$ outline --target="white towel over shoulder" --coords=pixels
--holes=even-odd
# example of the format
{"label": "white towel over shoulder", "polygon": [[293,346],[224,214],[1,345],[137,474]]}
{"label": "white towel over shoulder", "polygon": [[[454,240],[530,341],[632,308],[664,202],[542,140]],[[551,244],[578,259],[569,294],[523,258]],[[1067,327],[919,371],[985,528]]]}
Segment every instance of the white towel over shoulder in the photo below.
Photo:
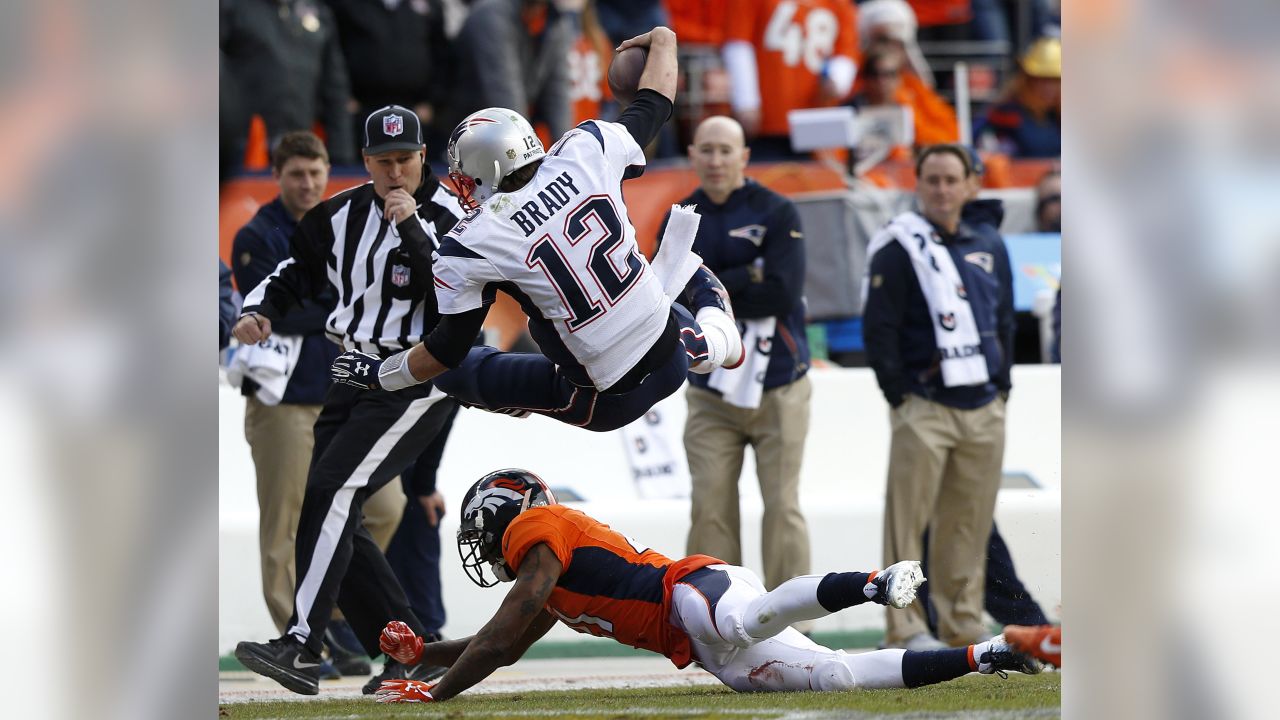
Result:
{"label": "white towel over shoulder", "polygon": [[[958,271],[951,256],[927,220],[915,212],[906,212],[896,217],[872,237],[866,254],[870,260],[881,248],[896,240],[906,249],[929,308],[939,351],[942,355],[941,369],[944,386],[951,387],[973,385],[987,382],[989,378],[986,361],[981,349],[980,335]],[[865,305],[869,287],[869,261],[868,276],[864,276],[862,298]]]}

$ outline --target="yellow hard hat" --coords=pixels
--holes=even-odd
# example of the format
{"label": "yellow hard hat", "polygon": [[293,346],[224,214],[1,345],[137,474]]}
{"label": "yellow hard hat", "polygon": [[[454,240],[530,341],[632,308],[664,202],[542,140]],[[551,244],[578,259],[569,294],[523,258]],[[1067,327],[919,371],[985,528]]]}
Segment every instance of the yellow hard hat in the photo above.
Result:
{"label": "yellow hard hat", "polygon": [[1020,64],[1024,72],[1031,76],[1041,78],[1061,78],[1062,53],[1060,39],[1052,37],[1042,37],[1035,41],[1024,53],[1020,59]]}

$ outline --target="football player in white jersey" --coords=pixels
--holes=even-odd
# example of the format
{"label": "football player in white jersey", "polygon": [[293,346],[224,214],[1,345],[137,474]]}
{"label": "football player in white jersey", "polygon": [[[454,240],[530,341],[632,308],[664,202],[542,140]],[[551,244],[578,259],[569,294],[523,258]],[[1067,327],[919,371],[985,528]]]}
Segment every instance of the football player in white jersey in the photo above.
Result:
{"label": "football player in white jersey", "polygon": [[[441,321],[422,344],[382,359],[353,350],[334,362],[333,380],[353,386],[397,390],[434,379],[437,387],[469,405],[511,414],[537,413],[595,431],[609,431],[630,423],[680,387],[687,371],[705,372],[742,363],[743,347],[722,285],[705,267],[698,269],[679,298],[689,309],[664,294],[664,283],[640,252],[622,195],[622,182],[644,172],[643,149],[672,114],[677,71],[675,34],[660,26],[619,46],[649,48],[635,98],[615,123],[591,120],[578,125],[546,151],[525,118],[510,109],[490,108],[473,113],[456,128],[449,143],[450,176],[468,213],[442,241],[432,264]],[[530,332],[542,354],[502,353],[491,347],[471,347],[498,289],[517,299],[530,319]]]}

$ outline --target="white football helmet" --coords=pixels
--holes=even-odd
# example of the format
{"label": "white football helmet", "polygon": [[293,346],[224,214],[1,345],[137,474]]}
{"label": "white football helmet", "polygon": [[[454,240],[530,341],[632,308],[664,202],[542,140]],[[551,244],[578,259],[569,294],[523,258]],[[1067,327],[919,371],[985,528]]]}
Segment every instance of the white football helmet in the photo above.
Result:
{"label": "white football helmet", "polygon": [[493,107],[472,113],[457,126],[451,135],[447,149],[450,168],[449,178],[459,196],[459,202],[467,212],[473,211],[496,192],[500,181],[512,172],[544,157],[544,147],[528,121],[518,113],[510,109]]}

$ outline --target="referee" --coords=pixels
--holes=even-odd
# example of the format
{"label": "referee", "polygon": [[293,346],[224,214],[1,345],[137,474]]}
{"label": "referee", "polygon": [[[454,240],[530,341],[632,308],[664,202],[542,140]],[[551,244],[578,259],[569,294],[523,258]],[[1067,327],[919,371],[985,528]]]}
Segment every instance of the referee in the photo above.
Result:
{"label": "referee", "polygon": [[[364,124],[363,159],[372,181],[321,202],[303,217],[291,239],[291,255],[248,294],[233,333],[242,344],[257,343],[271,334],[271,324],[299,303],[331,287],[338,299],[326,322],[327,335],[346,350],[356,349],[383,357],[418,344],[438,322],[430,258],[441,238],[463,214],[456,199],[426,167],[422,130],[416,113],[395,104],[372,113]],[[314,429],[315,444],[296,536],[295,553],[297,578],[293,611],[283,636],[266,643],[240,642],[235,656],[247,667],[300,694],[318,694],[318,668],[324,630],[336,601],[371,657],[379,655],[378,636],[387,622],[402,618],[419,634],[427,632],[413,613],[384,555],[362,523],[362,507],[367,498],[405,469],[436,436],[456,403],[428,383],[398,392],[364,391],[342,384],[331,385]]]}

